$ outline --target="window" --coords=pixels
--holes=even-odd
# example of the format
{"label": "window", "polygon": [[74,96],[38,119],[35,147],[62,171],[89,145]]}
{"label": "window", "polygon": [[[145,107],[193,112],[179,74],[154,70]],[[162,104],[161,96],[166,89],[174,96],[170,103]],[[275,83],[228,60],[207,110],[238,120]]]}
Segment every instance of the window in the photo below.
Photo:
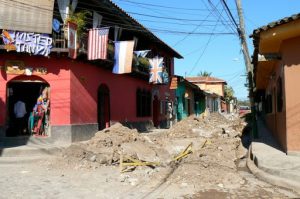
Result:
{"label": "window", "polygon": [[167,57],[164,57],[164,64],[166,71],[169,75],[169,76],[172,75],[171,66],[171,58]]}
{"label": "window", "polygon": [[138,89],[137,88],[136,95],[136,103],[137,117],[144,117],[151,116],[151,92],[149,91]]}
{"label": "window", "polygon": [[272,104],[272,95],[270,94],[268,95],[267,96],[265,101],[266,103],[265,107],[266,111],[265,109],[266,113],[272,113],[272,109],[273,105]]}
{"label": "window", "polygon": [[277,112],[282,112],[283,104],[283,99],[282,84],[282,80],[280,76],[277,81]]}

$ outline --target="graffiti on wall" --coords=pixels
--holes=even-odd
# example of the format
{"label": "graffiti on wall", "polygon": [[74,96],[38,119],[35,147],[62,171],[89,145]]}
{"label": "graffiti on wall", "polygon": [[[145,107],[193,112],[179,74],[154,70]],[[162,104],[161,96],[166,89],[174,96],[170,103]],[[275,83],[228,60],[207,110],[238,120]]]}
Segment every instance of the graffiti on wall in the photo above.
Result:
{"label": "graffiti on wall", "polygon": [[5,49],[8,51],[12,50],[16,50],[18,52],[24,52],[36,55],[40,55],[47,56],[49,55],[52,47],[52,38],[49,37],[49,35],[45,34],[29,33],[25,32],[13,31],[9,31],[3,30],[1,36],[2,34],[3,41],[5,45]]}

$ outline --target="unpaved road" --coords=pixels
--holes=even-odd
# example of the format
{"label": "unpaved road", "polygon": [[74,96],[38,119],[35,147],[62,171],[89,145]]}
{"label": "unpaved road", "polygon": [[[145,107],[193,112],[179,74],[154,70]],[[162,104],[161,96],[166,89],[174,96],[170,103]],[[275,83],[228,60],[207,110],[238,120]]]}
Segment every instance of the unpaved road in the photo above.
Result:
{"label": "unpaved road", "polygon": [[[293,192],[275,187],[257,179],[245,169],[245,161],[240,161],[238,172],[233,175],[237,175],[242,179],[238,182],[225,184],[212,182],[212,184],[202,183],[201,178],[201,172],[198,177],[198,182],[189,183],[189,179],[181,179],[182,174],[181,165],[176,168],[159,168],[159,171],[145,168],[138,169],[132,173],[120,174],[118,168],[113,166],[105,166],[95,169],[88,170],[84,169],[79,170],[69,169],[63,170],[51,167],[51,160],[47,159],[24,164],[0,164],[0,198],[61,198],[65,199],[70,198],[296,198],[297,196]],[[145,175],[144,179],[134,177],[133,173],[140,175]],[[191,163],[181,163],[184,164],[193,164]]]}
{"label": "unpaved road", "polygon": [[[300,198],[291,191],[275,187],[259,180],[249,173],[245,165],[247,149],[247,131],[244,131],[246,123],[239,119],[229,120],[218,114],[212,114],[208,117],[202,119],[190,117],[175,124],[171,129],[165,130],[161,129],[145,134],[140,134],[135,130],[126,128],[120,124],[116,124],[109,128],[99,132],[89,141],[73,144],[55,157],[40,159],[25,163],[26,157],[16,158],[17,163],[0,161],[0,198],[60,198],[64,199],[73,198],[154,198],[268,198]],[[161,164],[155,168],[139,167],[130,172],[121,173],[117,165],[125,155],[129,157]],[[182,159],[174,161],[174,157],[188,146],[192,146],[192,153]]]}

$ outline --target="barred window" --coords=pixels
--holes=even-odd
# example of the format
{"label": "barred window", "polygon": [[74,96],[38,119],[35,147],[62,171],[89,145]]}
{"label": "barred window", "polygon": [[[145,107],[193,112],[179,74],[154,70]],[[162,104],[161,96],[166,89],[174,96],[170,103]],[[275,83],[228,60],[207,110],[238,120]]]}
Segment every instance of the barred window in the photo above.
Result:
{"label": "barred window", "polygon": [[136,103],[137,117],[146,117],[151,116],[151,92],[146,90],[137,89],[136,94]]}
{"label": "barred window", "polygon": [[277,112],[282,112],[283,104],[283,97],[282,84],[282,80],[280,76],[277,81]]}

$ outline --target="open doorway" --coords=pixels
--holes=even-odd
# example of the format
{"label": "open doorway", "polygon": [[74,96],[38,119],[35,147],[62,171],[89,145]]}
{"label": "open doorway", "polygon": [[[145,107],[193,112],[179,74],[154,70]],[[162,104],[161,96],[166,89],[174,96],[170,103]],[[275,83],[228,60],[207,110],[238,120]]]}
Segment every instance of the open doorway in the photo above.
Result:
{"label": "open doorway", "polygon": [[[36,135],[44,134],[45,136],[47,130],[46,123],[48,128],[48,119],[49,111],[44,111],[42,117],[35,114],[39,111],[37,109],[38,100],[39,96],[41,96],[46,87],[47,91],[47,98],[49,103],[49,98],[48,99],[49,91],[49,84],[45,82],[39,81],[12,81],[7,84],[7,123],[8,127],[6,132],[6,136],[27,136],[33,134],[33,129],[37,130]],[[22,101],[25,106],[25,112],[23,111],[22,117],[17,116],[16,112],[17,102]],[[49,104],[48,102],[47,109],[48,110]],[[41,100],[40,104],[44,103]],[[35,109],[35,113],[34,112],[34,107]]]}
{"label": "open doorway", "polygon": [[159,100],[157,95],[154,96],[153,105],[153,123],[154,127],[159,127],[159,121],[160,105],[160,100]]}
{"label": "open doorway", "polygon": [[105,85],[103,84],[99,87],[98,92],[98,130],[101,130],[110,126],[110,99],[109,88]]}

